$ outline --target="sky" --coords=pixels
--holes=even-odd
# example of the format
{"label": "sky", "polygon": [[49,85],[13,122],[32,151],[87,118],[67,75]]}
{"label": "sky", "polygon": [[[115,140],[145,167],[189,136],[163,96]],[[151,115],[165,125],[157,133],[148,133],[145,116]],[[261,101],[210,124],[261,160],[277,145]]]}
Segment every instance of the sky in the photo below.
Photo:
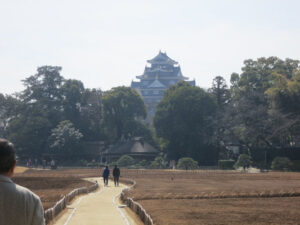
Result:
{"label": "sky", "polygon": [[201,87],[207,88],[211,86],[213,78],[217,76],[223,76],[229,84],[231,73],[236,72],[240,73],[244,60],[262,57],[276,56],[282,58],[300,59],[300,1],[296,0],[166,0],[116,0],[112,1],[88,0],[0,0],[0,93],[10,94],[23,90],[22,80],[36,73],[37,67],[45,65],[62,66],[62,76],[68,79],[77,79],[82,81],[86,88],[100,88],[104,90],[123,85],[128,86],[135,77],[142,74],[147,60],[156,56],[160,50],[167,53],[169,57],[179,62],[183,75],[196,80],[196,84]]}

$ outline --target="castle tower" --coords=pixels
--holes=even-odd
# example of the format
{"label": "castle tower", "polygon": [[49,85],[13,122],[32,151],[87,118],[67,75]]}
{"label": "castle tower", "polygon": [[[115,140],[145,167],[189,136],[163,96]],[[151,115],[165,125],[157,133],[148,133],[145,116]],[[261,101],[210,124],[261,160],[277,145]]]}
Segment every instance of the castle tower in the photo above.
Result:
{"label": "castle tower", "polygon": [[167,54],[160,51],[158,55],[152,59],[147,61],[151,66],[146,66],[143,74],[135,77],[141,81],[137,81],[139,82],[132,81],[131,86],[134,89],[141,95],[145,103],[147,110],[148,115],[146,121],[151,123],[155,113],[155,109],[157,104],[161,101],[163,97],[164,91],[174,84],[181,80],[189,82],[193,86],[195,86],[195,81],[188,81],[188,78],[183,76],[180,67],[178,63],[167,56]]}

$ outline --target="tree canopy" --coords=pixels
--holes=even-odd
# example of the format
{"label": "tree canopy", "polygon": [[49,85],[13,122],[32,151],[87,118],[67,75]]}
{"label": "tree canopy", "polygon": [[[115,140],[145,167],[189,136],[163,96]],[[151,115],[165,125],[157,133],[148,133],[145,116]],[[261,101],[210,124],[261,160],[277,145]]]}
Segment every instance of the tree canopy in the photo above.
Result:
{"label": "tree canopy", "polygon": [[162,100],[157,107],[154,119],[154,124],[158,137],[165,139],[168,142],[167,147],[167,154],[170,159],[178,159],[184,157],[191,157],[197,160],[205,161],[214,160],[212,156],[215,153],[211,150],[213,130],[212,123],[216,109],[216,105],[212,97],[202,89],[198,87],[194,87],[185,82],[179,82],[179,83],[171,87],[166,91]]}
{"label": "tree canopy", "polygon": [[106,128],[106,133],[109,139],[113,141],[120,140],[123,138],[127,139],[135,135],[139,135],[138,131],[142,125],[139,121],[139,119],[144,119],[146,116],[146,109],[143,101],[140,95],[136,91],[131,88],[122,86],[124,87],[117,87],[103,93],[102,103],[103,105],[103,116],[104,124]]}

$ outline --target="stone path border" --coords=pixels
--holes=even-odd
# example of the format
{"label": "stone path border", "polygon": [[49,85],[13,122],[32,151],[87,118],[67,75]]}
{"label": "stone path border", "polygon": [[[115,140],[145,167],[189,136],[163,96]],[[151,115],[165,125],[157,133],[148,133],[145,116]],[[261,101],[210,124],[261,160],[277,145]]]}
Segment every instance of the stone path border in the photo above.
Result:
{"label": "stone path border", "polygon": [[62,210],[66,208],[67,204],[71,202],[74,198],[76,196],[84,193],[88,193],[96,190],[99,186],[97,182],[90,187],[83,187],[75,189],[61,199],[51,208],[47,209],[44,213],[44,215],[46,223],[47,224],[57,216]]}
{"label": "stone path border", "polygon": [[125,179],[128,181],[132,183],[132,184],[130,187],[123,189],[120,195],[121,200],[126,203],[127,206],[136,213],[145,225],[153,225],[153,221],[151,217],[142,206],[131,198],[125,197],[125,193],[136,186],[136,182],[132,180],[128,179]]}
{"label": "stone path border", "polygon": [[[121,211],[116,202],[116,200],[120,195],[120,198],[131,210],[137,214],[137,215],[145,225],[153,225],[153,221],[151,217],[142,206],[131,198],[125,197],[125,193],[136,186],[136,182],[132,180],[128,179],[125,180],[129,181],[132,185],[131,186],[123,189],[121,193],[121,194],[116,195],[113,199],[113,204],[114,204],[121,215],[126,225],[130,225],[129,221],[128,220],[122,211]],[[66,208],[67,204],[68,204],[73,200],[75,196],[85,193],[86,194],[90,192],[95,191],[99,186],[97,182],[89,188],[85,187],[75,189],[65,196],[60,200],[51,208],[47,209],[45,212],[45,217],[46,223],[48,223],[54,219],[62,210]],[[76,212],[77,208],[74,208],[72,212],[65,223],[65,225],[69,225],[68,224],[75,212]],[[79,204],[81,200],[80,198],[78,204]]]}

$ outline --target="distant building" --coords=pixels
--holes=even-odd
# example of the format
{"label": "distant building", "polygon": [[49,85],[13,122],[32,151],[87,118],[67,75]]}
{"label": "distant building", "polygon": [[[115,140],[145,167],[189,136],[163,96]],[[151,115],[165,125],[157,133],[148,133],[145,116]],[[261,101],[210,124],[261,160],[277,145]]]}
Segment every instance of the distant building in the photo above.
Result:
{"label": "distant building", "polygon": [[141,95],[146,105],[148,114],[146,121],[151,123],[154,116],[157,104],[161,101],[163,97],[164,91],[181,80],[189,82],[193,86],[195,86],[195,80],[191,81],[188,81],[188,78],[183,76],[181,69],[178,63],[167,56],[167,54],[160,51],[158,55],[152,59],[147,61],[151,66],[146,66],[143,74],[135,77],[141,81],[137,81],[139,82],[132,81],[131,86],[134,89]]}
{"label": "distant building", "polygon": [[124,155],[128,155],[134,158],[134,159],[151,161],[152,160],[157,156],[159,152],[157,149],[141,138],[133,138],[135,139],[124,141],[122,141],[111,146],[105,151],[101,153],[102,159],[101,157],[101,162],[108,162],[106,163],[116,162],[120,157]]}

